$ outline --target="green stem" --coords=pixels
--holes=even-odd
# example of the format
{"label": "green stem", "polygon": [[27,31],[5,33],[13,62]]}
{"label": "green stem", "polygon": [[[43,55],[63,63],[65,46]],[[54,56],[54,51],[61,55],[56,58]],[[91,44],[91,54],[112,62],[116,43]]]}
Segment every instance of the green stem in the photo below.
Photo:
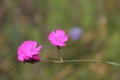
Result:
{"label": "green stem", "polygon": [[64,61],[58,60],[54,60],[50,61],[48,60],[46,61],[42,61],[40,62],[45,62],[58,63],[64,63],[77,62],[97,62],[104,63],[116,66],[120,66],[120,64],[114,62],[101,60],[62,60]]}
{"label": "green stem", "polygon": [[120,66],[120,64],[108,61],[105,61],[105,63],[117,66]]}
{"label": "green stem", "polygon": [[60,51],[61,47],[57,46],[57,57],[58,57],[60,61],[58,62],[63,62],[64,61],[62,57],[60,57]]}

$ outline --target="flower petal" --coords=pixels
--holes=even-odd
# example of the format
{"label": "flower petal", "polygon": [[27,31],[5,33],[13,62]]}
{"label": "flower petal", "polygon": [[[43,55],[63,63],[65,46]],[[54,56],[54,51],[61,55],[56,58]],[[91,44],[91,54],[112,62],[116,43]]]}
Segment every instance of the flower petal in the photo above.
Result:
{"label": "flower petal", "polygon": [[54,31],[53,31],[49,34],[48,39],[50,40],[55,39],[55,35],[56,35]]}
{"label": "flower petal", "polygon": [[39,61],[40,59],[38,55],[33,55],[33,59]]}
{"label": "flower petal", "polygon": [[18,56],[18,60],[20,61],[24,61],[24,57],[22,56]]}
{"label": "flower petal", "polygon": [[34,51],[38,51],[37,52],[42,49],[42,45],[38,46]]}
{"label": "flower petal", "polygon": [[66,46],[66,44],[62,42],[57,43],[60,44],[57,46],[62,46],[60,47],[65,46]]}
{"label": "flower petal", "polygon": [[62,38],[62,42],[66,42],[68,40],[68,36],[67,35]]}
{"label": "flower petal", "polygon": [[59,29],[60,30],[56,30],[56,34],[59,36],[64,36],[65,34],[65,32],[63,30]]}
{"label": "flower petal", "polygon": [[32,41],[32,46],[33,50],[37,45],[37,42],[36,41]]}

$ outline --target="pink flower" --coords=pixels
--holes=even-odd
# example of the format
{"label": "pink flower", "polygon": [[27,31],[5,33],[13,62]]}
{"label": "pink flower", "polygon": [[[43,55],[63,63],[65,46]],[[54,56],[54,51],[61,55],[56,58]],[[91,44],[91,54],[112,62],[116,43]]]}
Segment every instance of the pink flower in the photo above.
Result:
{"label": "pink flower", "polygon": [[48,37],[49,40],[53,45],[58,47],[59,48],[66,45],[65,43],[68,39],[68,36],[65,34],[64,30],[58,29],[58,30],[50,32],[49,36]]}
{"label": "pink flower", "polygon": [[36,47],[37,45],[37,43],[38,42],[34,41],[28,40],[30,41],[24,41],[18,48],[18,54],[17,52],[18,56],[18,60],[24,62],[34,63],[40,61],[39,56],[37,56],[41,53],[38,51],[40,51],[42,47],[42,45],[38,45],[40,46]]}

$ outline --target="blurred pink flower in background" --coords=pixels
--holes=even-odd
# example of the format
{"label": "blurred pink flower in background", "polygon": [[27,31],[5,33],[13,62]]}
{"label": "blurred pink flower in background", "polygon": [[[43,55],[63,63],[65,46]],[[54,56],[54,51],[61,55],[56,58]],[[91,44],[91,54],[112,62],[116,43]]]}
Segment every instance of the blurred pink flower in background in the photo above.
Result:
{"label": "blurred pink flower in background", "polygon": [[29,41],[24,41],[18,48],[18,54],[17,52],[18,56],[18,60],[24,62],[34,63],[40,61],[39,55],[40,53],[41,48],[42,50],[42,45],[38,45],[40,46],[36,47],[37,46],[37,42],[36,41],[28,40]]}
{"label": "blurred pink flower in background", "polygon": [[66,35],[64,30],[60,29],[58,29],[58,30],[50,32],[50,33],[48,37],[48,38],[52,45],[53,44],[54,46],[61,47],[67,45],[65,43],[68,39],[68,35]]}

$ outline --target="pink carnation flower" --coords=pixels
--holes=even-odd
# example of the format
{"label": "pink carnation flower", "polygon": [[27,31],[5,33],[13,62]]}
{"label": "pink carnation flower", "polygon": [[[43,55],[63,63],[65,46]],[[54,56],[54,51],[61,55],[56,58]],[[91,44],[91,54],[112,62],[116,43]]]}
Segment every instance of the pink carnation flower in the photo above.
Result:
{"label": "pink carnation flower", "polygon": [[50,33],[48,37],[48,38],[53,45],[58,47],[59,48],[66,45],[65,43],[68,39],[68,37],[65,33],[64,30],[58,29],[58,30],[50,32]]}
{"label": "pink carnation flower", "polygon": [[39,50],[40,51],[42,47],[42,45],[38,45],[40,46],[36,47],[37,46],[37,42],[35,41],[28,40],[30,41],[25,41],[20,45],[18,49],[18,54],[17,52],[18,56],[18,60],[24,62],[34,63],[40,61],[40,60],[38,55],[40,54]]}

